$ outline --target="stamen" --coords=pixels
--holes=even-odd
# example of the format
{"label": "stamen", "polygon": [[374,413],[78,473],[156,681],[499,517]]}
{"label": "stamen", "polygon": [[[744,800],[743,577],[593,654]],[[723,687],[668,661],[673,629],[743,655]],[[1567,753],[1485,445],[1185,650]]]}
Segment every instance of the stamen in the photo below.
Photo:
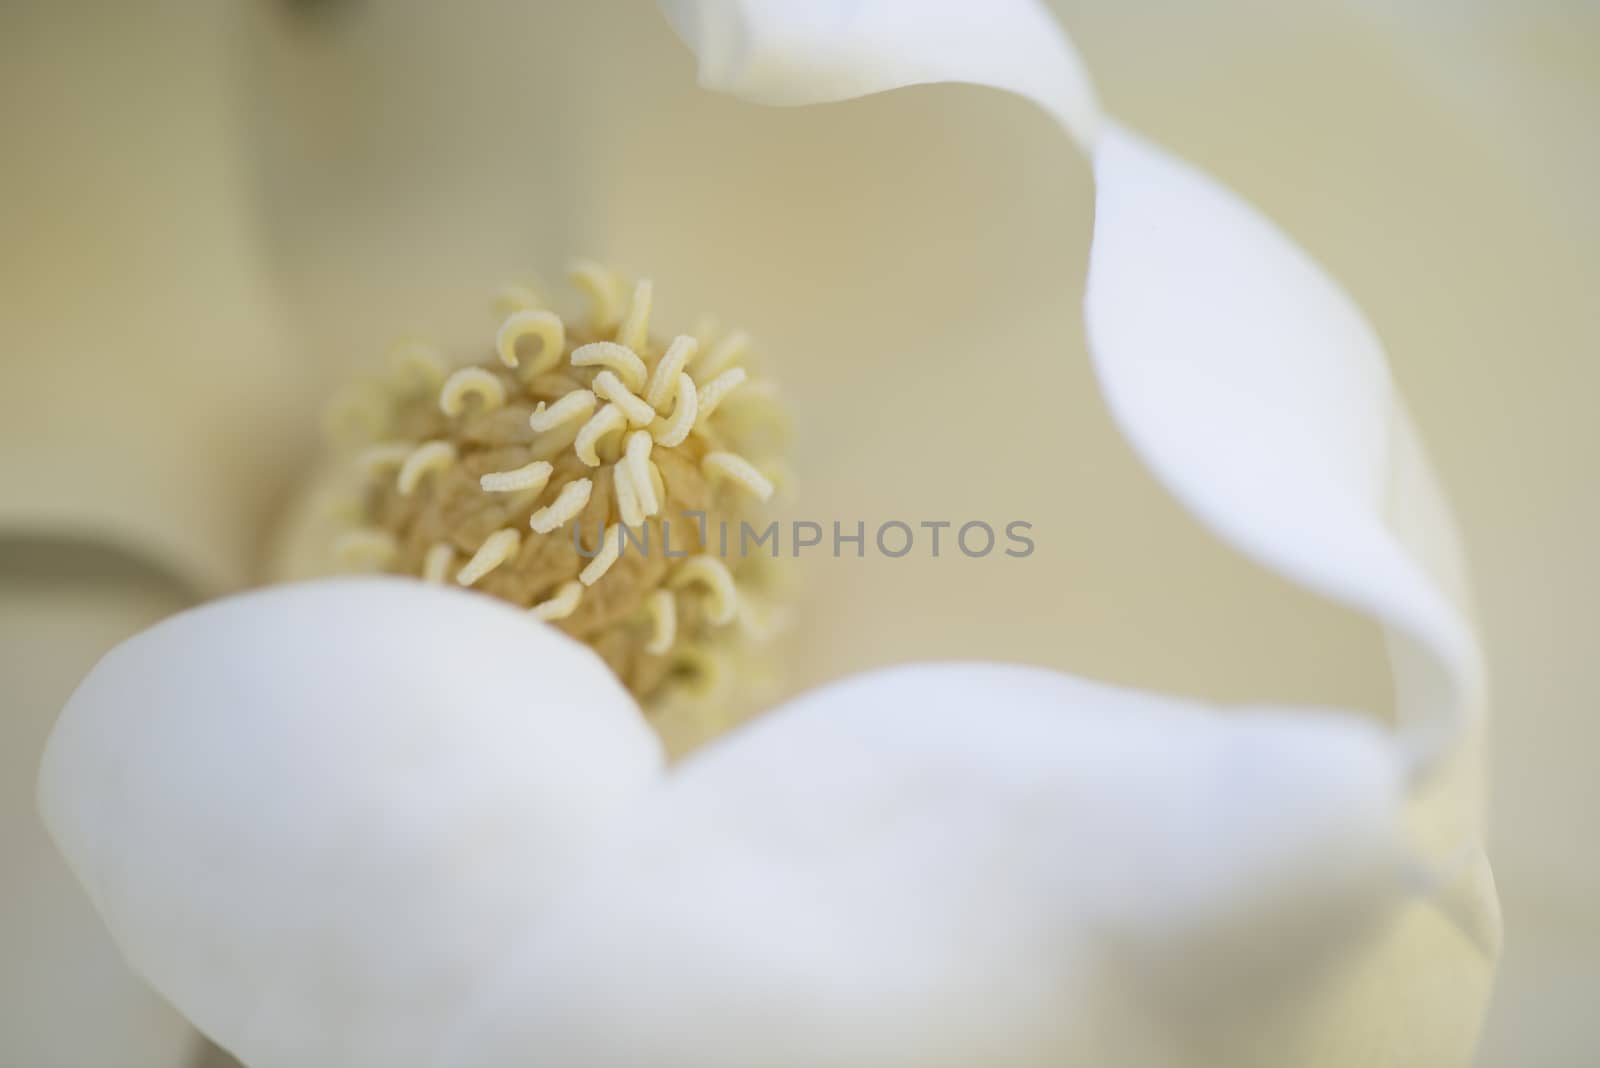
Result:
{"label": "stamen", "polygon": [[437,542],[430,547],[424,557],[422,568],[422,576],[424,581],[432,583],[444,583],[455,557],[455,550],[449,543]]}
{"label": "stamen", "polygon": [[615,342],[599,341],[580,346],[571,353],[570,362],[575,367],[602,366],[615,371],[631,391],[638,392],[644,388],[647,378],[647,366],[633,349]]}
{"label": "stamen", "polygon": [[639,430],[629,434],[625,448],[623,463],[626,467],[626,473],[639,500],[640,508],[645,516],[653,516],[660,512],[662,495],[656,491],[655,481],[658,475],[653,475],[654,468],[649,459],[654,443],[649,431]]}
{"label": "stamen", "polygon": [[356,466],[364,476],[371,478],[380,476],[402,465],[415,447],[414,443],[394,442],[370,446],[359,453],[356,458]]}
{"label": "stamen", "polygon": [[750,338],[744,331],[738,331],[726,337],[705,353],[695,368],[695,373],[704,377],[711,378],[719,374],[745,355],[749,347]]}
{"label": "stamen", "polygon": [[504,528],[490,535],[471,558],[456,575],[456,582],[462,586],[470,586],[513,557],[520,547],[521,535],[516,529]]}
{"label": "stamen", "polygon": [[425,390],[438,389],[446,377],[446,364],[443,354],[435,347],[419,341],[412,340],[399,343],[390,352],[390,362],[392,371],[402,384],[415,383]]}
{"label": "stamen", "polygon": [[672,593],[664,589],[655,591],[647,600],[646,604],[652,629],[650,638],[645,647],[646,651],[653,655],[663,655],[671,649],[676,636],[677,627],[676,602]]}
{"label": "stamen", "polygon": [[675,337],[653,371],[645,396],[646,402],[653,408],[659,411],[669,398],[677,383],[677,376],[683,371],[698,349],[698,342],[692,336],[680,335]]}
{"label": "stamen", "polygon": [[585,586],[592,586],[604,576],[620,557],[626,532],[622,524],[616,524],[603,531],[599,551],[579,573],[578,579]]}
{"label": "stamen", "polygon": [[457,453],[454,445],[449,442],[436,440],[425,443],[412,451],[402,464],[396,482],[398,491],[403,495],[409,495],[414,492],[423,477],[432,472],[446,470],[456,461]]}
{"label": "stamen", "polygon": [[591,479],[583,478],[568,483],[562,487],[556,498],[551,504],[532,513],[529,524],[534,533],[545,534],[557,530],[580,513],[589,501],[593,486]]}
{"label": "stamen", "polygon": [[605,370],[596,375],[593,384],[594,393],[618,406],[631,424],[635,426],[649,426],[656,417],[656,412],[649,404],[629,390],[611,370]]}
{"label": "stamen", "polygon": [[681,677],[687,667],[690,678],[679,683],[690,696],[708,702],[721,693],[727,682],[727,669],[721,657],[701,645],[685,645],[673,654],[673,670]]}
{"label": "stamen", "polygon": [[711,595],[711,605],[708,618],[714,625],[723,625],[732,621],[737,610],[738,595],[735,582],[725,563],[715,556],[702,554],[687,560],[666,580],[670,589],[680,589],[697,582],[705,585]]}
{"label": "stamen", "polygon": [[465,367],[451,374],[442,387],[439,399],[440,408],[446,416],[455,417],[461,415],[467,394],[475,394],[480,398],[485,412],[499,408],[505,402],[505,387],[499,378],[489,371],[478,367]]}
{"label": "stamen", "polygon": [[620,278],[613,272],[602,266],[589,261],[580,260],[574,262],[569,269],[570,277],[575,286],[585,293],[592,305],[591,322],[594,329],[601,330],[614,326],[618,322],[621,313],[622,285]]}
{"label": "stamen", "polygon": [[480,476],[480,488],[486,492],[501,493],[528,490],[535,491],[542,490],[547,483],[553,471],[553,466],[547,461],[534,461],[517,469],[501,472],[488,473]]}
{"label": "stamen", "polygon": [[669,419],[656,423],[652,428],[652,433],[657,443],[666,447],[676,447],[686,440],[696,424],[698,409],[698,394],[693,380],[688,373],[679,373],[675,406]]}
{"label": "stamen", "polygon": [[613,466],[613,489],[619,514],[623,523],[630,527],[637,528],[644,522],[646,517],[641,507],[640,499],[635,487],[630,471],[620,463]]}
{"label": "stamen", "polygon": [[709,452],[702,460],[701,467],[709,481],[721,476],[739,484],[760,500],[764,502],[770,499],[774,491],[773,483],[749,461],[735,453],[723,451]]}
{"label": "stamen", "polygon": [[647,339],[649,321],[653,300],[653,283],[646,279],[638,282],[634,290],[628,311],[617,331],[616,340],[621,344],[636,351],[644,346]]}
{"label": "stamen", "polygon": [[537,310],[523,310],[510,314],[498,331],[496,345],[501,362],[507,367],[516,368],[521,361],[516,346],[526,338],[538,338],[541,347],[535,352],[524,374],[530,378],[553,370],[559,364],[565,348],[565,327],[560,317],[549,311]]}
{"label": "stamen", "polygon": [[586,418],[594,411],[597,401],[595,394],[587,390],[580,390],[567,394],[547,407],[543,401],[538,403],[528,420],[530,428],[537,432],[546,432],[568,422]]}
{"label": "stamen", "polygon": [[399,548],[398,542],[394,535],[384,530],[362,528],[341,533],[335,541],[334,552],[336,559],[346,566],[363,566],[381,569],[390,565],[398,554]]}
{"label": "stamen", "polygon": [[726,396],[746,380],[747,374],[744,368],[735,367],[720,374],[705,386],[698,390],[698,404],[699,410],[696,422],[697,427],[703,425]]}
{"label": "stamen", "polygon": [[544,302],[536,288],[530,285],[513,283],[504,286],[495,294],[492,304],[494,310],[504,315],[509,315],[518,311],[538,309]]}
{"label": "stamen", "polygon": [[614,403],[607,403],[579,431],[574,446],[577,457],[589,467],[597,467],[602,461],[596,451],[596,445],[608,434],[626,429],[626,419],[620,408]]}
{"label": "stamen", "polygon": [[557,621],[570,617],[580,604],[585,589],[580,581],[573,580],[564,583],[552,597],[531,607],[530,612],[538,618],[547,621]]}

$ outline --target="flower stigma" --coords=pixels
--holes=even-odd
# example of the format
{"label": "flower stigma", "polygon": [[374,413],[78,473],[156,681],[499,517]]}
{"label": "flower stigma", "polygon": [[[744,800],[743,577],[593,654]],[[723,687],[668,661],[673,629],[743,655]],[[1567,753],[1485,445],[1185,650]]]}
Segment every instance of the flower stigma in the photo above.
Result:
{"label": "flower stigma", "polygon": [[582,321],[563,318],[526,286],[505,287],[496,302],[503,316],[491,343],[464,363],[415,340],[394,349],[389,373],[346,394],[328,411],[337,475],[337,518],[322,571],[378,571],[471,588],[515,605],[592,647],[638,700],[671,748],[681,750],[732,725],[733,688],[743,673],[756,680],[766,669],[756,647],[770,637],[779,616],[773,556],[724,551],[715,532],[758,525],[780,479],[785,420],[772,388],[749,368],[750,339],[707,321],[693,332],[662,338],[651,333],[654,287],[595,264],[579,263],[570,275],[590,307]]}

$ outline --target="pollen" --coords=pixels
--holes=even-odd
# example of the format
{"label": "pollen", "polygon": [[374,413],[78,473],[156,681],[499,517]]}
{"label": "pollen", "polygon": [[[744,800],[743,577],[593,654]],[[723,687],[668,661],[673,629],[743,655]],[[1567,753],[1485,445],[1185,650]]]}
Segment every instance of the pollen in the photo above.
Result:
{"label": "pollen", "polygon": [[[571,280],[588,314],[564,317],[535,286],[517,282],[498,292],[478,350],[457,354],[415,339],[394,347],[381,380],[344,391],[329,423],[345,443],[338,462],[359,504],[344,514],[328,555],[334,570],[379,570],[462,587],[509,602],[593,647],[636,697],[673,749],[682,750],[729,724],[725,707],[745,665],[755,663],[783,614],[774,597],[773,561],[739,556],[741,523],[763,524],[781,462],[783,416],[770,383],[757,373],[752,339],[702,318],[692,332],[655,334],[656,287],[585,261],[572,267]],[[686,716],[693,729],[663,723]]]}

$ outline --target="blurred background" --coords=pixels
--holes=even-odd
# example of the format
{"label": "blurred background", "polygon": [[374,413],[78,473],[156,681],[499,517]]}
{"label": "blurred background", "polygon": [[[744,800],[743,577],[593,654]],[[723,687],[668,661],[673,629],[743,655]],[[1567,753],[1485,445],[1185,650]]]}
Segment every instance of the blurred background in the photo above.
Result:
{"label": "blurred background", "polygon": [[[865,518],[1030,520],[1039,548],[1030,559],[815,559],[805,573],[786,686],[791,691],[875,664],[954,656],[1040,663],[1120,683],[1232,701],[1307,701],[1385,710],[1389,685],[1379,638],[1365,623],[1283,584],[1210,538],[1146,476],[1106,419],[1082,345],[1081,299],[1093,199],[1087,168],[1041,114],[997,93],[938,86],[818,109],[767,112],[695,90],[691,60],[651,5],[639,1],[380,3],[371,0],[177,1],[155,5],[7,3],[0,28],[0,694],[0,1064],[140,1068],[209,1056],[123,969],[37,825],[30,797],[39,745],[72,686],[107,647],[196,598],[259,578],[269,536],[313,461],[321,402],[404,334],[482,348],[494,327],[487,296],[508,279],[558,279],[577,254],[656,278],[660,321],[683,326],[704,310],[752,330],[784,388],[797,431],[793,458],[805,512]],[[1265,0],[1055,0],[1111,111],[1250,198],[1350,289],[1376,325],[1456,506],[1473,565],[1494,690],[1492,853],[1507,915],[1507,947],[1478,1062],[1485,1068],[1594,1064],[1600,1057],[1600,861],[1582,821],[1596,808],[1593,643],[1600,502],[1593,479],[1600,235],[1600,6],[1578,0],[1269,3]]]}

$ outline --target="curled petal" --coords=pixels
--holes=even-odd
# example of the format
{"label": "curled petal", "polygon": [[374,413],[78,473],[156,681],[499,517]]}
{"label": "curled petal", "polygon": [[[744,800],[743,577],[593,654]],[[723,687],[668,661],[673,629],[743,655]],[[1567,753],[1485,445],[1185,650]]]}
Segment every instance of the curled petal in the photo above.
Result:
{"label": "curled petal", "polygon": [[587,851],[658,778],[661,752],[632,701],[593,652],[508,605],[466,592],[403,580],[339,580],[245,594],[178,615],[118,647],[95,668],[67,704],[44,755],[38,792],[45,823],[131,963],[205,1032],[253,1068],[432,1064],[440,1036],[473,981]]}

